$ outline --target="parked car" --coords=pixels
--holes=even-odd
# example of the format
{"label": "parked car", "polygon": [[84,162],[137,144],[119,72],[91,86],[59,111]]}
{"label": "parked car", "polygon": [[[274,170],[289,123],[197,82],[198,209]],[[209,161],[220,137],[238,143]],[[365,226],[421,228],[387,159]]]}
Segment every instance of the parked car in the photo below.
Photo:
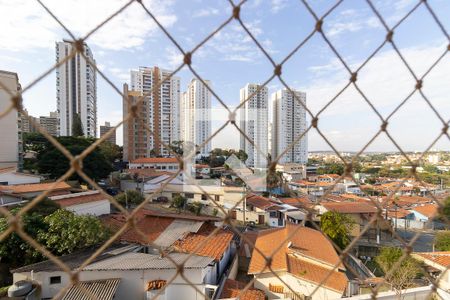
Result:
{"label": "parked car", "polygon": [[158,203],[168,203],[169,201],[169,199],[168,198],[164,196],[159,196],[161,197],[157,197],[156,199],[153,199],[153,202]]}

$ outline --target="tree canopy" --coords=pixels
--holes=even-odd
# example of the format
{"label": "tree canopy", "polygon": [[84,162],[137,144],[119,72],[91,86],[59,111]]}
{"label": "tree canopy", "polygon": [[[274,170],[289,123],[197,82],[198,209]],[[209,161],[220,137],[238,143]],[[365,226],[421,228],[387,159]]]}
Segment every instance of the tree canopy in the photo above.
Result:
{"label": "tree canopy", "polygon": [[145,198],[139,191],[135,190],[128,190],[125,192],[120,194],[115,197],[118,202],[125,207],[126,205],[130,206],[131,205],[137,205],[141,203],[145,200]]}
{"label": "tree canopy", "polygon": [[396,266],[396,264],[404,254],[400,248],[392,247],[386,247],[381,249],[380,253],[375,259],[376,263],[380,266],[384,273],[384,274],[388,274],[394,266],[396,267],[392,274],[385,279],[389,282],[396,293],[400,294],[403,289],[409,288],[413,286],[413,279],[417,277],[417,276],[420,271],[420,267],[419,262],[412,258],[408,256],[401,262],[399,266]]}
{"label": "tree canopy", "polygon": [[[57,149],[54,145],[47,141],[44,148],[38,155],[37,168],[39,173],[44,174],[49,174],[49,177],[55,179],[65,174],[70,167],[70,163],[66,156]],[[83,161],[83,170],[91,179],[98,180],[107,177],[112,170],[112,166],[103,153],[96,147]],[[58,137],[57,140],[73,155],[78,155],[80,154],[96,140],[95,139],[80,137]],[[70,179],[82,181],[82,180],[77,174],[73,174]]]}
{"label": "tree canopy", "polygon": [[450,231],[443,231],[437,233],[435,239],[435,246],[436,250],[441,251],[450,251]]}
{"label": "tree canopy", "polygon": [[58,255],[70,254],[77,250],[96,245],[108,239],[109,233],[103,226],[99,219],[93,216],[87,215],[78,215],[66,210],[61,209],[45,217],[44,221],[48,228],[46,231],[40,231],[38,234],[38,238],[47,248],[52,250],[52,252]]}
{"label": "tree canopy", "polygon": [[350,232],[355,224],[354,220],[350,217],[346,215],[337,212],[329,211],[321,215],[320,225],[322,232],[328,236],[338,247],[343,250],[350,242]]}
{"label": "tree canopy", "polygon": [[81,118],[79,114],[74,114],[73,118],[72,127],[72,136],[75,137],[80,137],[84,136],[84,132],[82,123]]}

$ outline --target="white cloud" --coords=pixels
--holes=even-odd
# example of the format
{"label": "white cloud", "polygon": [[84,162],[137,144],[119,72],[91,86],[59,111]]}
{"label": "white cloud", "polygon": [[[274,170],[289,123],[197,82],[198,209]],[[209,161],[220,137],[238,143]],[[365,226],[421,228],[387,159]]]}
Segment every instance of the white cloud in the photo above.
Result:
{"label": "white cloud", "polygon": [[381,24],[377,17],[372,15],[371,11],[363,10],[348,9],[343,11],[342,11],[336,16],[325,22],[325,26],[326,28],[325,32],[327,36],[332,37],[340,35],[347,32],[356,32],[367,29],[380,28]]}
{"label": "white cloud", "polygon": [[272,0],[271,2],[272,8],[271,6],[271,10],[273,13],[277,13],[278,12],[287,6],[287,1],[285,0]]}
{"label": "white cloud", "polygon": [[[319,118],[319,126],[338,148],[344,150],[359,150],[379,128],[381,122],[359,93],[351,86],[324,111]],[[357,83],[360,88],[385,118],[405,99],[408,94],[414,90],[415,82],[410,74],[394,50],[389,49],[376,56],[359,72]],[[442,124],[417,92],[392,118],[388,128],[400,145],[411,150],[424,150],[434,137],[438,135]],[[314,72],[319,71],[311,84],[299,88],[307,92],[307,105],[313,112],[317,112],[341,90],[349,80],[349,74],[343,69],[339,69],[333,60],[328,65],[309,68]],[[447,55],[424,80],[423,91],[445,120],[450,119],[450,103],[447,98],[450,93],[450,73],[447,67],[450,59]],[[419,78],[446,49],[446,43],[440,43],[417,47],[399,49]],[[374,150],[395,150],[394,146],[387,139],[379,138],[375,144]],[[322,149],[327,147],[318,135],[313,134],[309,136],[311,149]],[[351,62],[351,68],[355,69],[361,62]]]}
{"label": "white cloud", "polygon": [[[59,25],[36,1],[18,0],[13,2],[5,0],[0,0],[0,28],[4,28],[0,32],[0,49],[16,51],[27,51],[39,48],[54,48],[54,41],[68,36]],[[139,4],[133,3],[121,13],[110,21],[88,39],[88,43],[104,49],[114,50],[127,49],[143,45],[147,37],[155,33],[158,29],[156,25],[145,12]],[[125,0],[98,0],[94,1],[82,0],[67,0],[63,1],[53,0],[42,1],[75,35],[82,37],[116,11],[128,1]],[[172,26],[176,21],[176,16],[169,12],[172,1],[148,0],[144,2],[149,10],[153,12],[164,26]]]}
{"label": "white cloud", "polygon": [[193,17],[206,17],[214,15],[218,15],[219,14],[219,10],[215,8],[203,8],[193,13]]}

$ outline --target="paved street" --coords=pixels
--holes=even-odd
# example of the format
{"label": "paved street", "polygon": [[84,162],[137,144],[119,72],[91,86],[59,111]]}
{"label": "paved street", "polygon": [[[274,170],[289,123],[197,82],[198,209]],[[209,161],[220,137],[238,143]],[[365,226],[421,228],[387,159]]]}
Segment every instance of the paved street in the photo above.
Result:
{"label": "paved street", "polygon": [[[422,232],[418,239],[416,241],[413,245],[413,247],[414,251],[419,252],[428,252],[433,250],[433,243],[435,235],[435,233],[427,232]],[[413,231],[405,231],[400,229],[396,232],[408,242],[412,239],[417,232]]]}

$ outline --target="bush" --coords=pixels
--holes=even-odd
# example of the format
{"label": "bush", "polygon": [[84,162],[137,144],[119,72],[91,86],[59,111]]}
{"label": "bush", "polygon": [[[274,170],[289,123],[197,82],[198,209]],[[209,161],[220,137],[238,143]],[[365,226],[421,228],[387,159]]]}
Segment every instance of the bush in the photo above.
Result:
{"label": "bush", "polygon": [[128,203],[128,206],[132,205],[131,204],[135,205],[139,205],[141,203],[145,200],[145,198],[139,191],[133,190],[128,190],[124,193],[122,193],[116,196],[115,198],[120,204],[124,206]]}

